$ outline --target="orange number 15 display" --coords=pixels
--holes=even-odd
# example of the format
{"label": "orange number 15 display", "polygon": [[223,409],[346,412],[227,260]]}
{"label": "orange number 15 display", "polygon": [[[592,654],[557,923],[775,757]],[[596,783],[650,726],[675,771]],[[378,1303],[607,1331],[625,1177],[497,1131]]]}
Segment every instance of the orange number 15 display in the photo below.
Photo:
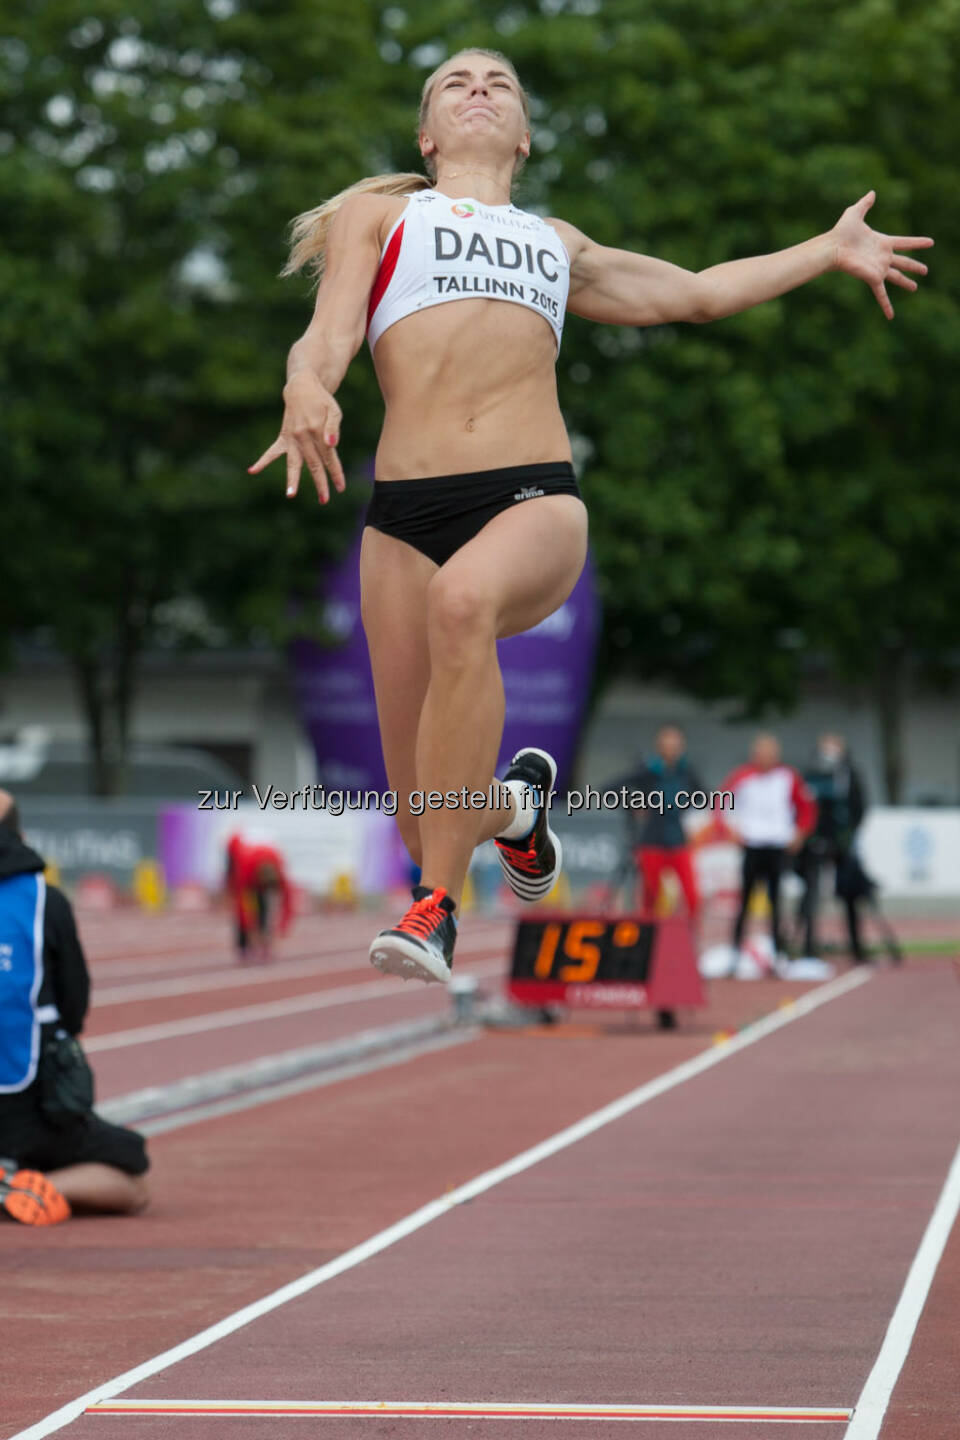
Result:
{"label": "orange number 15 display", "polygon": [[666,991],[679,997],[670,1003],[698,1006],[703,1002],[689,926],[682,918],[654,921],[645,917],[547,916],[518,921],[508,989],[512,997],[526,1004],[563,1003],[576,1006],[632,1008],[658,1005],[657,992]]}

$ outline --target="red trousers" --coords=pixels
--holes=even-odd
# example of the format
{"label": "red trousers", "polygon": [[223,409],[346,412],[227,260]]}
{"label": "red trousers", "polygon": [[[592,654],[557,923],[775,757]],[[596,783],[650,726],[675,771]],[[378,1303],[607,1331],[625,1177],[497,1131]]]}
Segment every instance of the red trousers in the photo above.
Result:
{"label": "red trousers", "polygon": [[695,917],[699,911],[700,901],[690,850],[685,847],[664,848],[643,846],[635,850],[635,859],[642,878],[643,891],[642,902],[645,911],[653,911],[657,897],[662,873],[667,869],[673,870],[679,881],[691,917]]}

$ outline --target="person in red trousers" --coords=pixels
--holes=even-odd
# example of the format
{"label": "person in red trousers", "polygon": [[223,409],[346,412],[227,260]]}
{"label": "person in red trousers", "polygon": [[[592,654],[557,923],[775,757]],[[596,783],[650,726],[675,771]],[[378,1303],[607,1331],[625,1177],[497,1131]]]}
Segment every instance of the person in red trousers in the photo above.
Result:
{"label": "person in red trousers", "polygon": [[663,724],[655,736],[655,755],[626,782],[630,793],[640,792],[646,797],[663,794],[663,808],[640,809],[630,815],[641,823],[633,836],[634,857],[642,887],[642,908],[651,913],[655,907],[663,873],[671,870],[678,879],[691,920],[697,919],[700,908],[700,898],[692,861],[692,854],[683,825],[683,800],[688,802],[690,794],[703,789],[701,778],[687,758],[685,732],[677,724]]}

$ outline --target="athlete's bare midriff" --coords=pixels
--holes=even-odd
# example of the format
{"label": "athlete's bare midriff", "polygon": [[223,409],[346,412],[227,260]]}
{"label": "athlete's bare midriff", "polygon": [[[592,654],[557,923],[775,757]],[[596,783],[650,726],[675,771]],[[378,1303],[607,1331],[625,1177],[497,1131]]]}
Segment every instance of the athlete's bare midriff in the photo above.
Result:
{"label": "athlete's bare midriff", "polygon": [[377,480],[410,479],[558,460],[571,460],[571,449],[559,405],[556,380],[556,344],[551,326],[544,318],[516,304],[487,298],[464,298],[406,316],[384,332],[375,346],[374,363],[385,405],[385,417],[374,465]]}

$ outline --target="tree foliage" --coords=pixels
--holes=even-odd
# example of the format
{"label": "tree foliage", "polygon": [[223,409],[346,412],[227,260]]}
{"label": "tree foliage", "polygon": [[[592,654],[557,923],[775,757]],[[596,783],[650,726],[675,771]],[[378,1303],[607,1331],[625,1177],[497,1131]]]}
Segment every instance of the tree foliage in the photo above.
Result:
{"label": "tree foliage", "polygon": [[409,40],[414,47],[437,35],[450,47],[499,37],[533,90],[537,123],[533,160],[523,181],[523,201],[573,221],[599,242],[652,254],[692,269],[783,248],[830,228],[844,208],[872,188],[879,194],[869,222],[890,234],[934,234],[930,276],[915,295],[890,286],[897,319],[887,323],[867,288],[839,273],[723,322],[635,331],[569,320],[560,361],[562,402],[586,457],[584,483],[606,599],[604,672],[661,676],[703,697],[737,697],[747,711],[794,701],[803,656],[825,652],[839,676],[872,685],[886,744],[888,789],[898,792],[897,714],[910,661],[943,670],[957,644],[959,510],[953,476],[960,418],[950,402],[960,345],[960,279],[954,259],[960,234],[960,197],[952,180],[957,133],[960,30],[955,0],[928,0],[905,8],[887,0],[810,0],[802,5],[757,5],[749,0],[573,0],[488,10],[492,25],[478,33],[475,6],[452,1],[434,25],[411,18]]}
{"label": "tree foliage", "polygon": [[[412,126],[423,73],[461,44],[492,44],[510,53],[533,96],[534,152],[515,194],[518,203],[566,218],[603,243],[651,253],[693,269],[790,245],[828,228],[868,188],[879,192],[870,223],[890,233],[935,235],[930,277],[915,296],[893,288],[896,321],[887,323],[866,288],[838,274],[710,327],[602,328],[570,317],[559,362],[562,404],[579,451],[606,608],[603,672],[663,677],[699,695],[737,697],[747,709],[793,700],[801,657],[826,650],[840,674],[872,682],[882,701],[894,789],[897,676],[919,660],[944,666],[956,641],[958,513],[952,489],[959,417],[951,399],[960,341],[956,255],[960,198],[953,179],[960,38],[955,0],[806,0],[802,6],[724,0],[541,0],[540,5],[469,0],[356,5],[343,0],[150,0],[21,2],[0,51],[0,197],[3,207],[0,379],[15,581],[0,603],[7,625],[45,624],[76,668],[108,752],[120,756],[137,654],[157,626],[199,613],[235,630],[281,634],[291,593],[309,591],[319,558],[336,551],[355,521],[350,505],[279,504],[283,476],[244,471],[277,430],[283,356],[309,315],[306,285],[277,279],[288,219],[367,172],[418,166]],[[357,361],[342,389],[345,462],[356,472],[373,450],[381,409],[368,361]]]}
{"label": "tree foliage", "polygon": [[372,117],[357,113],[357,77],[371,44],[371,16],[353,4],[269,3],[249,12],[179,0],[137,5],[58,0],[22,7],[2,46],[0,197],[4,214],[2,385],[7,470],[16,476],[14,582],[5,600],[8,622],[44,624],[74,668],[86,705],[103,791],[119,785],[138,655],[159,630],[199,639],[218,621],[225,632],[282,634],[292,597],[315,586],[318,563],[350,529],[350,506],[329,517],[308,504],[283,505],[283,475],[250,478],[245,469],[277,431],[285,351],[309,317],[305,285],[278,282],[286,223],[324,191],[354,179],[375,142]]}

